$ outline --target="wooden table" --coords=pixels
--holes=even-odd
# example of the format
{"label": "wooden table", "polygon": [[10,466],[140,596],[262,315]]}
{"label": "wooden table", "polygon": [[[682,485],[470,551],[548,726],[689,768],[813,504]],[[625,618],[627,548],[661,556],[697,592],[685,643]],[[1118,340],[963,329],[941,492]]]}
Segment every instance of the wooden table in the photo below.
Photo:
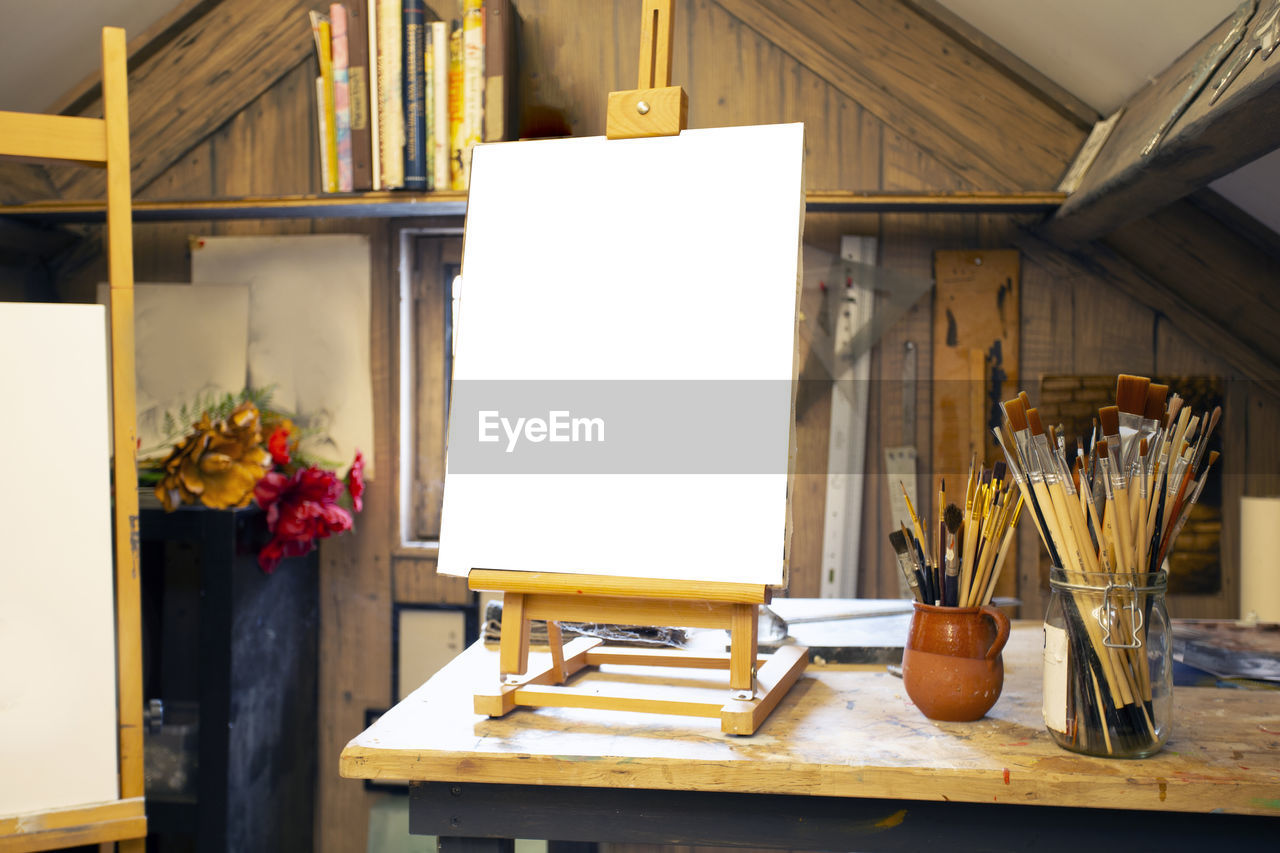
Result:
{"label": "wooden table", "polygon": [[[341,757],[341,775],[355,778],[412,780],[411,832],[442,836],[442,846],[482,849],[496,845],[476,839],[522,838],[850,850],[917,850],[944,843],[948,849],[1093,849],[1208,849],[1230,836],[1237,849],[1274,849],[1280,818],[1280,693],[1178,687],[1172,736],[1162,754],[1140,761],[1095,759],[1060,750],[1044,730],[1040,712],[1042,631],[1038,623],[1017,623],[1005,652],[1006,680],[1003,696],[985,720],[969,724],[935,723],[922,717],[906,696],[901,680],[876,667],[811,667],[753,737],[721,735],[716,720],[569,709],[520,710],[494,720],[472,714],[471,692],[497,677],[497,653],[477,643],[346,746]],[[713,689],[691,680],[673,689]]]}

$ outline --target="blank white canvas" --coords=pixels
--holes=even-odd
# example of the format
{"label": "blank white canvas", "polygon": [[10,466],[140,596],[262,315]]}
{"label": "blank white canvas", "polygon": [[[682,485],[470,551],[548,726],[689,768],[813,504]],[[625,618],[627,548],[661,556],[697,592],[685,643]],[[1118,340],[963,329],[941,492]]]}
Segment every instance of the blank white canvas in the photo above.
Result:
{"label": "blank white canvas", "polygon": [[[480,380],[768,380],[790,384],[794,371],[799,252],[803,212],[803,125],[795,124],[687,131],[676,137],[627,140],[588,138],[479,146],[474,154],[464,249],[453,383]],[[791,385],[786,384],[781,402],[765,419],[754,454],[756,473],[485,474],[458,471],[451,451],[445,486],[439,558],[439,571],[462,576],[473,568],[603,574],[664,579],[784,584]],[[721,423],[684,423],[688,430],[734,429],[731,413]],[[450,425],[451,438],[477,425],[459,422],[455,406]]]}
{"label": "blank white canvas", "polygon": [[331,441],[303,443],[316,456],[336,462],[344,472],[357,448],[364,452],[366,477],[373,478],[373,426],[370,333],[371,252],[367,235],[317,235],[257,237],[203,237],[192,251],[192,283],[200,286],[249,285],[248,373],[253,388],[274,386],[273,403],[283,409],[316,418]]}
{"label": "blank white canvas", "polygon": [[114,800],[118,797],[114,615],[104,312],[102,306],[0,303],[0,398],[5,406],[0,422],[0,445],[6,449],[0,504],[0,816]]}
{"label": "blank white canvas", "polygon": [[[236,395],[246,386],[249,315],[249,293],[248,286],[194,287],[187,283],[134,285],[137,436],[144,456],[168,455],[163,426],[166,411],[176,417],[184,404],[190,409],[197,399],[206,400],[228,394]],[[109,284],[99,283],[97,302],[108,306]],[[184,435],[190,424],[178,423]]]}

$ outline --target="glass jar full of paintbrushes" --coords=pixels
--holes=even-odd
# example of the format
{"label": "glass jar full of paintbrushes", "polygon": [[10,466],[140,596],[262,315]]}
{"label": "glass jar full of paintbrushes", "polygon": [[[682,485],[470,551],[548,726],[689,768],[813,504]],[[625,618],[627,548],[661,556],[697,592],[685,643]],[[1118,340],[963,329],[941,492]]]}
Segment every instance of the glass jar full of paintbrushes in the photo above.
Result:
{"label": "glass jar full of paintbrushes", "polygon": [[1047,729],[1058,745],[1073,751],[1106,757],[1143,758],[1160,750],[1169,735],[1172,704],[1169,621],[1165,605],[1166,575],[1164,571],[1118,576],[1112,573],[1067,571],[1055,566],[1050,573],[1051,598],[1045,620],[1043,714]]}

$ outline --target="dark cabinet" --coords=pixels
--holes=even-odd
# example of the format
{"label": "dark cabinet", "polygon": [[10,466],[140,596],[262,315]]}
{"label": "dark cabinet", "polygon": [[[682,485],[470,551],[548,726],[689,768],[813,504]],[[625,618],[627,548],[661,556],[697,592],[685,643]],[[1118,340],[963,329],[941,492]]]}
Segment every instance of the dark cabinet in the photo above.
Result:
{"label": "dark cabinet", "polygon": [[140,523],[144,624],[144,695],[165,705],[164,721],[149,712],[147,810],[150,823],[149,849],[159,851],[308,851],[312,849],[317,762],[318,560],[315,554],[285,561],[269,576],[258,567],[255,554],[266,539],[264,514],[257,507],[222,511],[187,507],[171,513],[143,500]]}

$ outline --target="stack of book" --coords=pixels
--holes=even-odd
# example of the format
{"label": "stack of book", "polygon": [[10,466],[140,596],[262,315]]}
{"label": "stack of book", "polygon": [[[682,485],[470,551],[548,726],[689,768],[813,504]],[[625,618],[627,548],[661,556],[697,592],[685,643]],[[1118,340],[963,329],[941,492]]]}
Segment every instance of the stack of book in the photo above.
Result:
{"label": "stack of book", "polygon": [[510,0],[442,0],[456,5],[458,19],[440,21],[423,0],[352,0],[328,5],[328,14],[314,11],[309,14],[320,70],[316,85],[321,181],[325,193],[388,190],[467,190],[471,155],[474,144],[513,138],[515,30],[518,23]]}

